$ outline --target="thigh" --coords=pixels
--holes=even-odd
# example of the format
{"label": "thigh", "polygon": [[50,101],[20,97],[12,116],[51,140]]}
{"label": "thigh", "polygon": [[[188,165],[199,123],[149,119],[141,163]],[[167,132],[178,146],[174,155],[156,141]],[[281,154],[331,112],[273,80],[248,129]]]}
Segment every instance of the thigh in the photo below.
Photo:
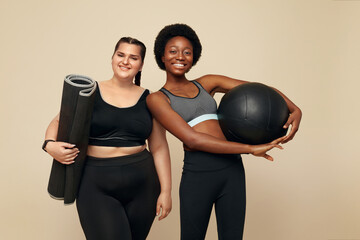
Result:
{"label": "thigh", "polygon": [[207,172],[198,172],[184,171],[182,177],[180,185],[180,208],[181,230],[181,240],[201,240],[205,238],[206,232],[208,225],[215,196],[214,191],[216,191],[211,183],[213,178],[211,173]]}
{"label": "thigh", "polygon": [[101,179],[96,170],[91,167],[85,169],[76,204],[81,224],[87,240],[96,240],[100,239],[105,240],[113,240],[117,239],[132,240],[130,226],[123,206],[118,200],[107,194],[99,188],[99,182],[94,182],[94,180]]}
{"label": "thigh", "polygon": [[220,196],[215,203],[215,210],[217,222],[219,240],[225,240],[242,239],[245,217],[246,202],[245,179],[244,169],[241,161],[240,162],[228,168],[221,172],[220,178],[226,179],[226,183],[223,187],[222,192]]}
{"label": "thigh", "polygon": [[156,170],[152,158],[150,158],[135,165],[129,166],[125,171],[131,175],[131,179],[137,183],[136,185],[132,185],[128,192],[131,193],[131,200],[124,205],[126,213],[128,217],[132,234],[133,240],[145,240],[149,232],[156,214],[156,206],[158,197],[160,193],[160,185]]}

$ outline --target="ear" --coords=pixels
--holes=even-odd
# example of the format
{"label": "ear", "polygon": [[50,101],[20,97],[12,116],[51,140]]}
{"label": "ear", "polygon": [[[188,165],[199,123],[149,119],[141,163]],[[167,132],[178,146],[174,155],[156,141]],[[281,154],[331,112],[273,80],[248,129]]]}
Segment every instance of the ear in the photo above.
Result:
{"label": "ear", "polygon": [[165,63],[165,59],[163,55],[161,59],[163,63]]}

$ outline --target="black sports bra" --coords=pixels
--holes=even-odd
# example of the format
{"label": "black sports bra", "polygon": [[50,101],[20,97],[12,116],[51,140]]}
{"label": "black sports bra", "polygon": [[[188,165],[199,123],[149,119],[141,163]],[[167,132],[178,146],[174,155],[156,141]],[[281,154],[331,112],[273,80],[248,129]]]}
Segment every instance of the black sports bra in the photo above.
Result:
{"label": "black sports bra", "polygon": [[94,106],[90,128],[89,145],[103,146],[126,147],[144,145],[146,139],[150,136],[152,129],[152,116],[146,105],[146,98],[149,94],[149,90],[146,89],[141,96],[136,104],[130,107],[120,108],[107,103],[103,100],[98,86],[97,85],[95,96]]}

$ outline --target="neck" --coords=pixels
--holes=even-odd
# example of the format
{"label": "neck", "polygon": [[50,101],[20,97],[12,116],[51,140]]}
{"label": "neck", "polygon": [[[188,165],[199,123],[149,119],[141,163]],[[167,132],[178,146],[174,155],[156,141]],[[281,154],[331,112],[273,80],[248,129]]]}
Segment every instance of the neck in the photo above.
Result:
{"label": "neck", "polygon": [[180,76],[171,74],[168,71],[166,74],[166,84],[183,84],[188,83],[188,80],[185,75],[178,75]]}
{"label": "neck", "polygon": [[119,87],[122,88],[129,89],[135,86],[135,85],[132,80],[131,78],[131,80],[125,79],[119,79],[114,76],[108,81],[115,87]]}

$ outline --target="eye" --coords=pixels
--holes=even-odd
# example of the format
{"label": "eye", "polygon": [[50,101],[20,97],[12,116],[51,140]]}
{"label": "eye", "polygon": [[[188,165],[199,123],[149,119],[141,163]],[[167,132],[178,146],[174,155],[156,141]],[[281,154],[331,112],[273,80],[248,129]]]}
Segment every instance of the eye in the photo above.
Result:
{"label": "eye", "polygon": [[184,54],[187,55],[191,55],[193,53],[189,51],[185,51]]}
{"label": "eye", "polygon": [[138,59],[138,57],[131,57],[131,59],[137,61]]}
{"label": "eye", "polygon": [[176,54],[176,50],[170,50],[169,52],[172,54]]}

